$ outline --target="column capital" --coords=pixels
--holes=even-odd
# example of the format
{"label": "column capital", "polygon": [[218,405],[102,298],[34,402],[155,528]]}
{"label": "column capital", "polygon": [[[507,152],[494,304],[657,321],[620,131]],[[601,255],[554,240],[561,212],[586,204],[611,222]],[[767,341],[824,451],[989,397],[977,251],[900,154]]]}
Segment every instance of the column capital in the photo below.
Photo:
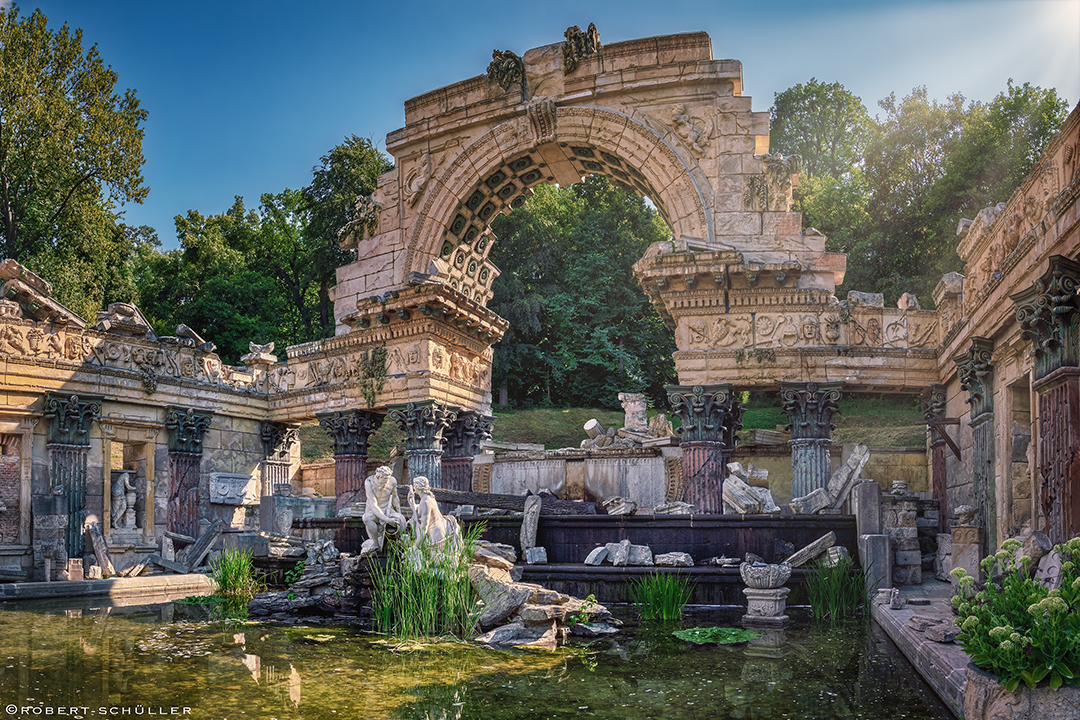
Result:
{"label": "column capital", "polygon": [[839,402],[842,397],[842,382],[781,383],[780,393],[783,409],[789,420],[788,428],[791,434],[792,441],[799,439],[830,439],[833,426],[831,422],[832,416],[839,411]]}
{"label": "column capital", "polygon": [[459,412],[456,419],[450,423],[444,434],[445,438],[445,446],[443,454],[444,458],[470,458],[481,452],[481,443],[491,437],[493,426],[493,418],[473,411]]}
{"label": "column capital", "polygon": [[44,417],[48,419],[48,444],[89,446],[89,431],[91,424],[101,416],[102,397],[96,396],[54,393],[50,392],[46,396],[44,404]]}
{"label": "column capital", "polygon": [[458,417],[458,409],[435,400],[389,406],[388,417],[397,424],[406,436],[406,451],[437,450],[441,452],[444,432]]}
{"label": "column capital", "polygon": [[334,456],[359,455],[366,456],[368,452],[368,439],[384,422],[384,414],[362,410],[349,410],[322,413],[317,413],[316,418],[321,426],[334,440]]}
{"label": "column capital", "polygon": [[298,425],[287,424],[271,421],[262,421],[260,429],[260,435],[263,443],[264,457],[269,460],[288,459],[292,447],[298,437]]}
{"label": "column capital", "polygon": [[723,444],[727,438],[725,430],[732,424],[732,409],[734,398],[731,384],[722,384],[687,386],[665,386],[670,406],[673,412],[678,415],[681,421],[681,427],[678,431],[683,442],[709,441]]}
{"label": "column capital", "polygon": [[201,454],[204,434],[211,424],[213,417],[213,411],[198,410],[176,406],[167,406],[166,411],[165,427],[168,431],[168,451],[195,454]]}
{"label": "column capital", "polygon": [[1077,311],[1080,305],[1077,289],[1080,284],[1080,263],[1059,255],[1049,257],[1048,270],[1027,289],[1010,296],[1015,305],[1015,316],[1023,331],[1024,338],[1032,341],[1035,360],[1033,379],[1037,381],[1060,367],[1074,367],[1080,365],[1080,315]]}
{"label": "column capital", "polygon": [[971,417],[974,418],[984,413],[993,411],[992,365],[991,360],[994,345],[992,339],[972,336],[970,350],[954,356],[953,360],[957,367],[957,374],[962,388],[970,394],[967,401],[971,406]]}

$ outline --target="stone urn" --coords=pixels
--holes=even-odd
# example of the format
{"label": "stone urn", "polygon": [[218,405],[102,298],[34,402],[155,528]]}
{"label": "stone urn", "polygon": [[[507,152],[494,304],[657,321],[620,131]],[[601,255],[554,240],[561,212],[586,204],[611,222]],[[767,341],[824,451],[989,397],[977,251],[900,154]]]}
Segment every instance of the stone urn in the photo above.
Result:
{"label": "stone urn", "polygon": [[771,589],[783,587],[790,577],[792,569],[791,565],[786,562],[779,564],[749,563],[745,562],[740,565],[740,574],[745,585],[750,588],[759,589]]}

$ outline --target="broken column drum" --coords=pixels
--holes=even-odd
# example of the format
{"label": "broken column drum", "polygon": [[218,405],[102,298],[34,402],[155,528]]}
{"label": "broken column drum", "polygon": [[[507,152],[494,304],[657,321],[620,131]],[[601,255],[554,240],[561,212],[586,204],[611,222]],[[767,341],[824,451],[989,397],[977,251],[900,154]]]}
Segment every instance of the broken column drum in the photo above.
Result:
{"label": "broken column drum", "polygon": [[199,535],[200,497],[200,470],[203,446],[203,438],[212,421],[212,412],[172,406],[167,409],[165,425],[168,432],[168,470],[169,474],[167,519],[170,532],[196,537]]}
{"label": "broken column drum", "polygon": [[733,442],[734,432],[729,429],[739,422],[742,408],[735,402],[730,384],[666,387],[672,411],[680,417],[682,425],[678,432],[681,437],[683,480],[682,501],[694,505],[699,512],[707,514],[723,513],[722,485],[732,450],[725,442]]}
{"label": "broken column drum", "polygon": [[298,437],[298,426],[269,421],[263,421],[260,428],[260,433],[264,453],[261,495],[273,495],[275,485],[290,482],[289,470],[291,450]]}
{"label": "broken column drum", "polygon": [[52,494],[63,498],[61,506],[66,517],[64,537],[64,547],[69,558],[79,558],[83,553],[83,527],[86,517],[86,494],[89,441],[89,431],[93,421],[100,418],[102,398],[73,395],[66,397],[50,393],[45,399],[44,414],[48,421],[49,486]]}
{"label": "broken column drum", "polygon": [[789,420],[788,429],[791,434],[790,444],[792,455],[793,480],[792,497],[804,497],[817,488],[824,488],[830,476],[831,418],[839,409],[838,404],[842,396],[842,384],[837,382],[821,383],[810,382],[806,383],[781,383],[781,396],[782,406]]}
{"label": "broken column drum", "polygon": [[993,371],[991,360],[993,341],[986,338],[972,337],[969,351],[953,357],[962,388],[969,393],[970,420],[973,442],[972,460],[973,486],[976,507],[983,532],[983,557],[994,553],[998,547],[995,478],[994,468],[995,462],[994,414],[993,397]]}
{"label": "broken column drum", "polygon": [[444,434],[445,445],[442,457],[442,486],[447,489],[466,491],[472,491],[473,457],[481,452],[481,443],[491,437],[493,425],[493,418],[470,411],[460,413],[454,421],[450,423]]}
{"label": "broken column drum", "polygon": [[434,400],[395,406],[391,406],[388,417],[396,423],[406,436],[406,459],[409,477],[413,478],[422,476],[427,477],[432,487],[442,488],[442,462],[444,434],[450,425],[456,420],[458,413],[456,409]]}
{"label": "broken column drum", "polygon": [[382,425],[384,418],[382,414],[369,411],[354,410],[315,414],[319,424],[331,437],[334,443],[334,477],[335,505],[337,510],[364,500],[364,484],[367,474],[368,443],[370,436]]}
{"label": "broken column drum", "polygon": [[1060,543],[1080,534],[1080,461],[1075,450],[1080,442],[1080,341],[1080,300],[1076,293],[1080,280],[1080,264],[1060,255],[1050,256],[1048,269],[1029,289],[1011,296],[1016,306],[1016,319],[1024,330],[1024,337],[1032,342],[1034,359],[1033,387],[1038,397],[1039,425],[1039,475],[1041,479],[1038,496],[1044,522],[1043,530],[1053,543]]}

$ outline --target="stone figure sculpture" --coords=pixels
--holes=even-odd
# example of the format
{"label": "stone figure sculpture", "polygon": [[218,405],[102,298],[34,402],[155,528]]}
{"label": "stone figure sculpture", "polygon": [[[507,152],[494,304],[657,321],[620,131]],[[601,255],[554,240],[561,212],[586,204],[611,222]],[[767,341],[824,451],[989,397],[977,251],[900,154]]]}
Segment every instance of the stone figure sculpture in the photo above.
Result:
{"label": "stone figure sculpture", "polygon": [[365,510],[362,517],[368,536],[361,546],[361,557],[382,550],[387,526],[392,525],[403,529],[407,522],[401,511],[397,491],[397,483],[389,467],[381,466],[376,470],[375,474],[368,477],[365,482]]}
{"label": "stone figure sculpture", "polygon": [[414,544],[419,545],[424,544],[450,550],[460,545],[461,532],[456,518],[444,516],[441,511],[430,487],[430,482],[427,477],[419,476],[412,482],[412,490],[408,497],[412,515],[410,523],[414,531]]}
{"label": "stone figure sculpture", "polygon": [[114,529],[129,529],[135,527],[135,512],[134,508],[136,496],[136,489],[130,478],[130,473],[124,472],[118,475],[111,485],[111,524]]}

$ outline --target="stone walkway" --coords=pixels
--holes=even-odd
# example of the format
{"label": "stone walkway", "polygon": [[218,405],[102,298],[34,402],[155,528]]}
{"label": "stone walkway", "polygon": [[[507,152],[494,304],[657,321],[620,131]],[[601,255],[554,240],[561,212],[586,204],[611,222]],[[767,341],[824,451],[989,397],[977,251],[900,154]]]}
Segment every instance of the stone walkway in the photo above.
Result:
{"label": "stone walkway", "polygon": [[[918,586],[900,586],[901,595],[908,601],[900,610],[891,610],[888,604],[873,603],[872,617],[883,629],[942,700],[958,718],[962,717],[963,699],[968,658],[960,646],[952,642],[944,643],[931,640],[925,631],[918,631],[916,627],[936,620],[950,625],[954,618],[950,605],[952,590],[950,583],[931,579]],[[918,618],[913,625],[912,618]]]}
{"label": "stone walkway", "polygon": [[73,581],[6,583],[0,584],[0,600],[47,599],[86,596],[132,597],[141,596],[149,597],[170,594],[202,595],[211,593],[217,588],[213,578],[199,574],[185,574],[144,577]]}

